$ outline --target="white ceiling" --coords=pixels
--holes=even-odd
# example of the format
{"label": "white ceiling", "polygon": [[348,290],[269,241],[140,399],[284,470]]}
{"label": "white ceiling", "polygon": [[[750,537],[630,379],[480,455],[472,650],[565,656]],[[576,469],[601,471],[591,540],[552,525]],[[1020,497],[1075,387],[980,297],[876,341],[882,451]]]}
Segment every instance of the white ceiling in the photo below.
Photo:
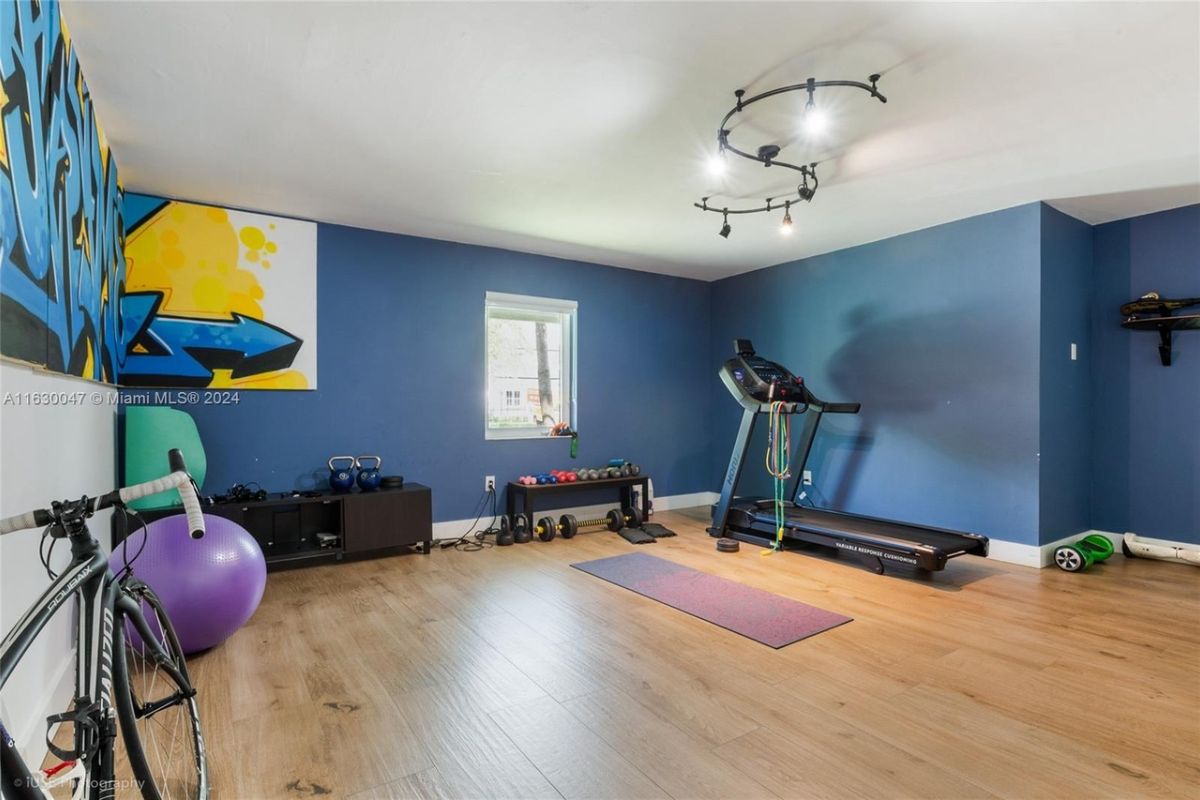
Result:
{"label": "white ceiling", "polygon": [[[711,279],[1044,198],[1091,223],[1200,201],[1200,3],[931,4],[897,3],[117,3],[64,0],[65,13],[126,188],[331,222]],[[816,144],[794,136],[800,92],[757,105],[730,138],[746,150],[767,142],[792,141],[783,156],[822,161],[820,194],[795,213],[796,235],[781,237],[776,214],[732,218],[733,235],[717,237],[721,219],[690,207],[703,194],[757,199],[795,189],[794,172],[732,162],[724,181],[708,177],[704,164],[735,88],[761,90],[806,79],[860,79],[881,71],[885,106],[854,90],[826,90],[816,98],[836,116],[833,134]]]}

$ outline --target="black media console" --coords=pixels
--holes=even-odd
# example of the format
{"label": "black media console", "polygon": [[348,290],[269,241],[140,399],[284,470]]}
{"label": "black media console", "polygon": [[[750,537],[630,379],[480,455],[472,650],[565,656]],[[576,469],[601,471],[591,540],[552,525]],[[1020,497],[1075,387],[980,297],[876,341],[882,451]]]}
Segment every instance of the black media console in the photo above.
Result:
{"label": "black media console", "polygon": [[[415,548],[428,555],[432,548],[431,490],[424,485],[408,483],[403,488],[340,494],[325,492],[313,497],[273,495],[266,500],[220,503],[204,506],[204,513],[232,520],[246,529],[261,545],[269,570],[303,566],[331,560],[389,555]],[[136,531],[138,517],[148,522],[183,512],[178,507],[141,511],[129,520]],[[123,515],[113,514],[113,546],[119,543],[128,533]]]}

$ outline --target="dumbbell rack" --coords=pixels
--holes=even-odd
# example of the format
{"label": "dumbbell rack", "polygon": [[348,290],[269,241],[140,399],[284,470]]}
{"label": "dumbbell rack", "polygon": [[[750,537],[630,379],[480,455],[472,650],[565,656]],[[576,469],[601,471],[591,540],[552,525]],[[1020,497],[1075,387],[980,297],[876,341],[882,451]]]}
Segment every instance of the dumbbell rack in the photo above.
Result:
{"label": "dumbbell rack", "polygon": [[[528,485],[512,482],[507,483],[506,500],[506,510],[510,520],[515,514],[524,513],[531,519],[536,520],[535,506],[545,508],[548,503],[554,503],[553,499],[564,493],[610,488],[617,488],[619,496],[619,508],[631,507],[633,487],[641,487],[641,510],[643,519],[649,519],[650,506],[648,485],[650,479],[645,473],[635,476],[551,484]],[[559,502],[551,507],[561,508],[564,504]],[[520,509],[517,503],[519,497],[521,502]]]}

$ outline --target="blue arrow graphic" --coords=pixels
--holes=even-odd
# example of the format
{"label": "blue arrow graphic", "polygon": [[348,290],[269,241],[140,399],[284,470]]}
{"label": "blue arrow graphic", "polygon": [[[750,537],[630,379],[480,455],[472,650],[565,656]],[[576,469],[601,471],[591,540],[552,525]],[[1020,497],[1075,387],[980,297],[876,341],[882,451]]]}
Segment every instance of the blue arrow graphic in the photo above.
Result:
{"label": "blue arrow graphic", "polygon": [[[199,319],[159,315],[157,310],[163,300],[160,292],[125,294],[122,305],[123,329],[128,349],[121,373],[122,382],[131,385],[206,385],[211,381],[213,369],[230,369],[234,378],[286,368],[291,365],[303,341],[287,331],[265,322],[235,313],[230,320]],[[140,353],[131,351],[135,344],[141,344],[148,352]]]}

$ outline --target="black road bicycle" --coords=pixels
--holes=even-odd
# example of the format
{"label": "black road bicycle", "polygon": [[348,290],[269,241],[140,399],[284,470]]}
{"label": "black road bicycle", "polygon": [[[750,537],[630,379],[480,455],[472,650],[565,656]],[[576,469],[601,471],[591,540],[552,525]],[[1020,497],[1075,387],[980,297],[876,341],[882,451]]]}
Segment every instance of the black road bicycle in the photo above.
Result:
{"label": "black road bicycle", "polygon": [[[42,800],[69,789],[71,800],[98,800],[139,794],[146,800],[208,798],[208,772],[195,695],[177,636],[157,595],[133,575],[128,564],[112,563],[88,528],[87,521],[95,512],[175,488],[182,500],[192,538],[204,536],[204,522],[195,486],[177,449],[168,454],[171,473],[163,478],[114,491],[99,497],[52,503],[51,507],[0,520],[0,534],[44,526],[43,543],[67,538],[71,552],[70,565],[57,577],[50,571],[48,554],[42,557],[53,582],[0,643],[0,691],[47,622],[64,607],[78,609],[73,623],[76,638],[74,699],[70,711],[48,717],[47,747],[61,762],[44,769],[29,769],[12,738],[0,722],[0,788],[5,799]],[[117,719],[120,724],[122,749],[117,747]]]}

